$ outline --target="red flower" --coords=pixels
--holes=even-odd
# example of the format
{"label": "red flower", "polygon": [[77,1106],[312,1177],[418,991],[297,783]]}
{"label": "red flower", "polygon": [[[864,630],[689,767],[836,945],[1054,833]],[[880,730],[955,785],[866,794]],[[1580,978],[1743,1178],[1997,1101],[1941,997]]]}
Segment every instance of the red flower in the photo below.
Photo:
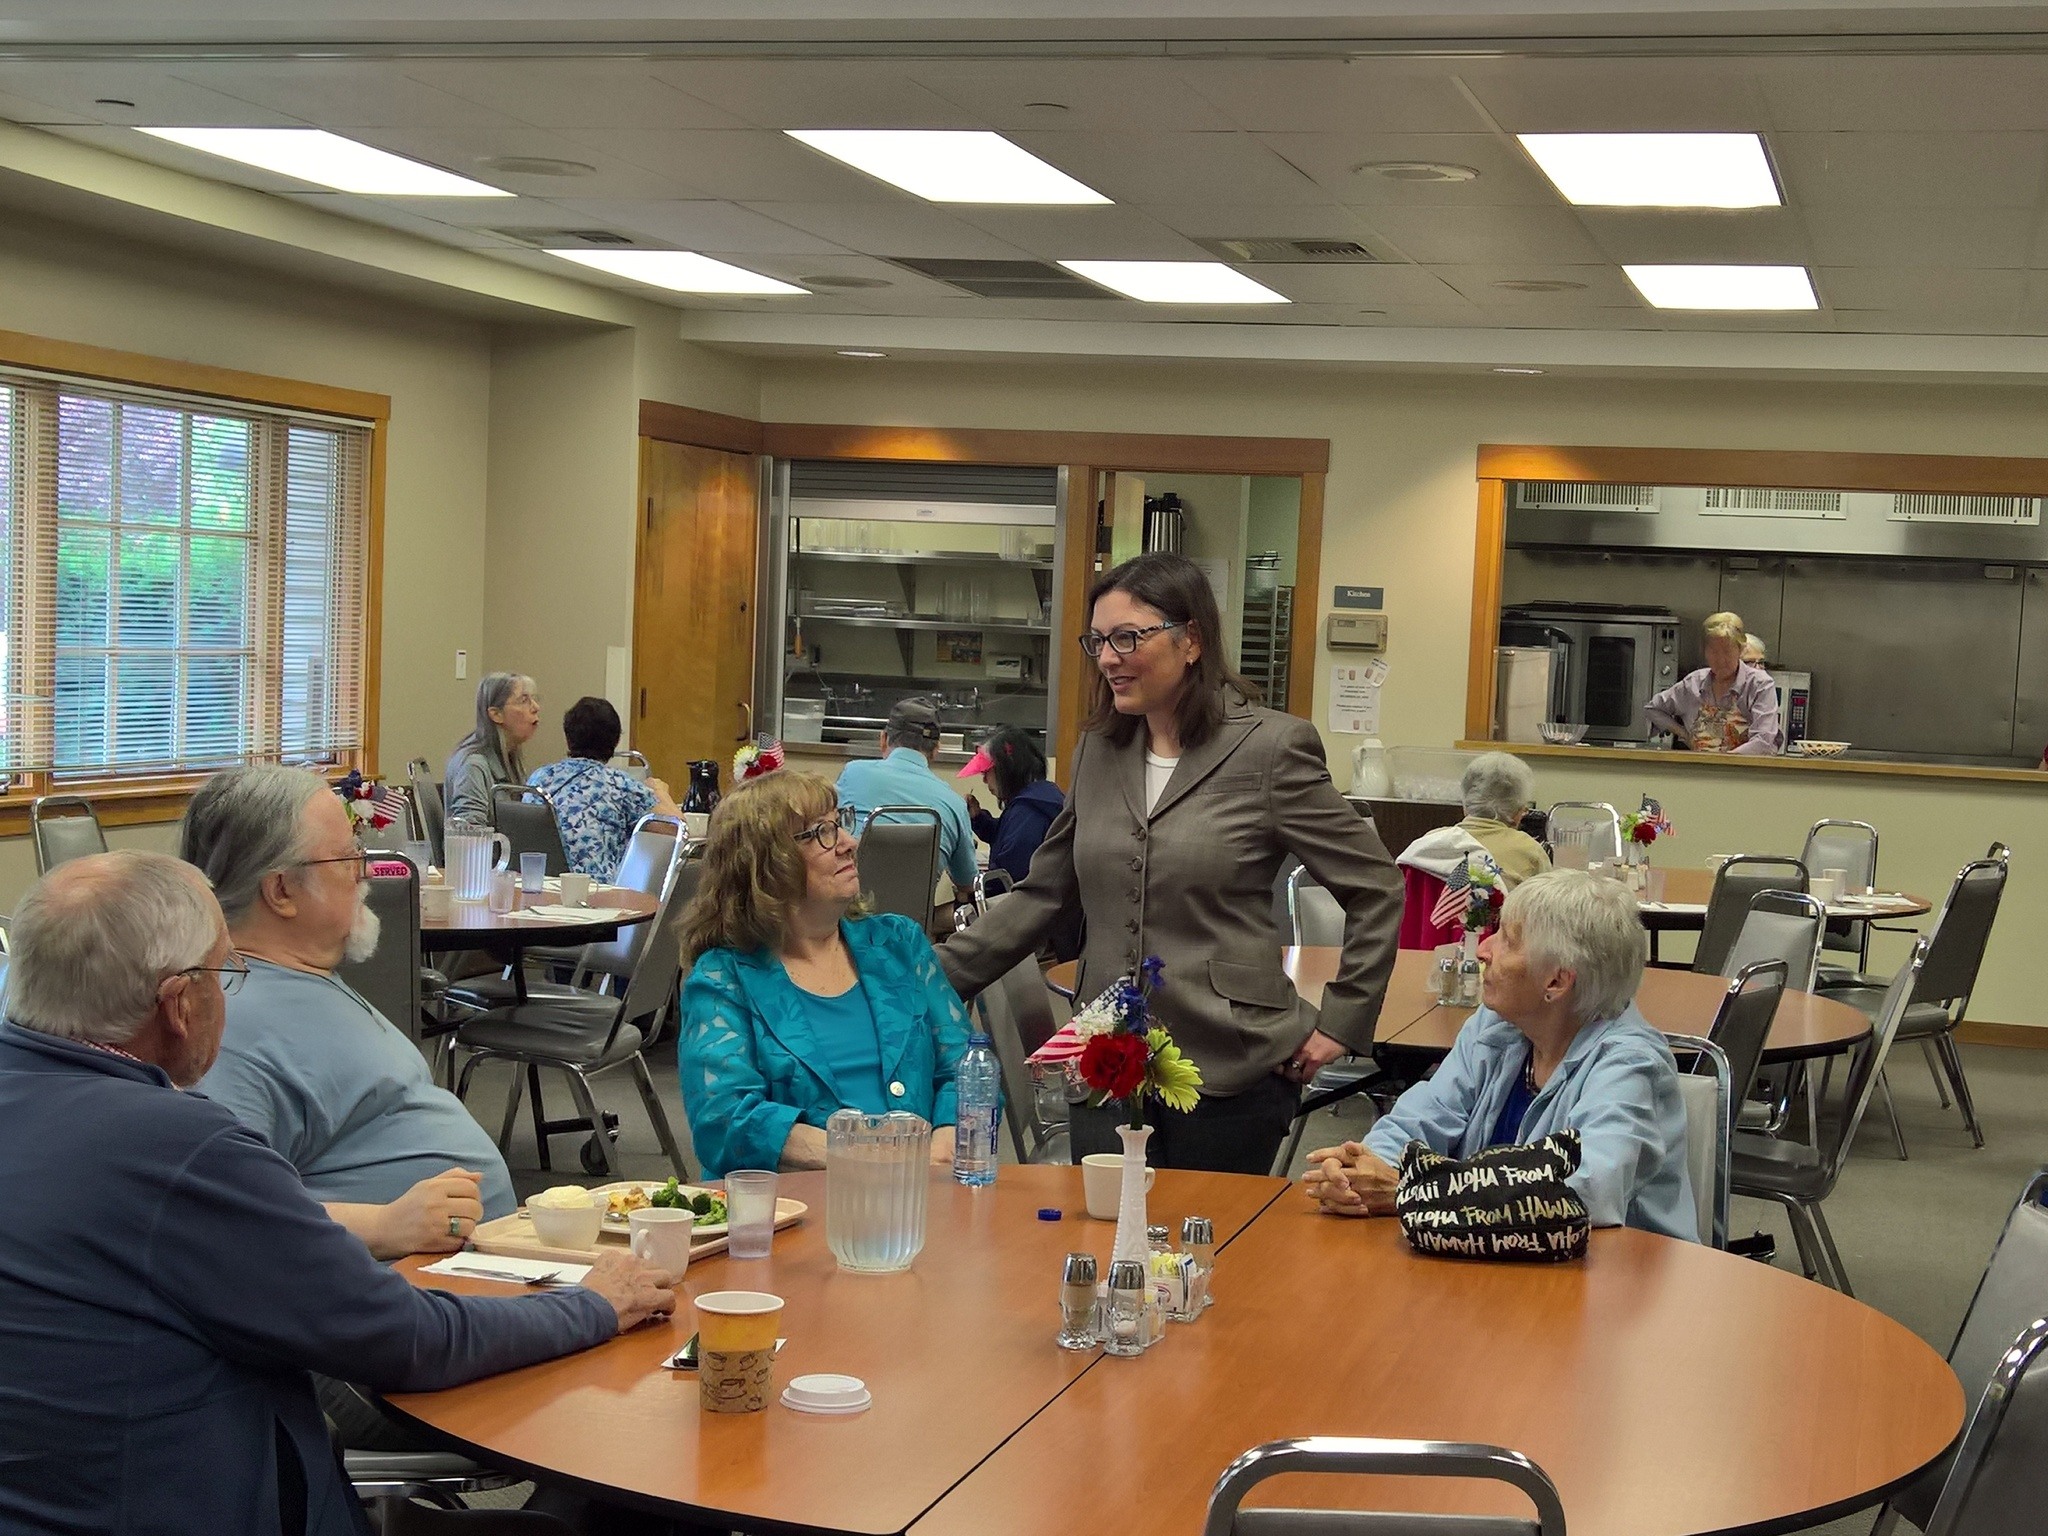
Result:
{"label": "red flower", "polygon": [[1654,843],[1658,836],[1658,827],[1652,822],[1645,820],[1636,823],[1631,832],[1633,841],[1646,846]]}
{"label": "red flower", "polygon": [[1108,1033],[1090,1037],[1083,1050],[1077,1068],[1088,1087],[1107,1098],[1122,1099],[1132,1097],[1142,1086],[1150,1060],[1150,1050],[1144,1039],[1132,1034]]}

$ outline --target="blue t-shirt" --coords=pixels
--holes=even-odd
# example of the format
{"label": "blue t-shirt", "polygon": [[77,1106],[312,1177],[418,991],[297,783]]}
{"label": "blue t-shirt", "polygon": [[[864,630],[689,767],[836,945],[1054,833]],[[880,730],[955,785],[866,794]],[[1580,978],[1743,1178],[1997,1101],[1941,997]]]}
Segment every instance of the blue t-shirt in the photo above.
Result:
{"label": "blue t-shirt", "polygon": [[798,990],[824,1054],[820,1064],[840,1090],[843,1106],[878,1116],[892,1109],[884,1080],[880,1038],[865,990],[858,982],[845,993],[833,998]]}
{"label": "blue t-shirt", "polygon": [[1516,1069],[1505,1101],[1486,1144],[1488,1148],[1515,1145],[1522,1141],[1521,1127],[1537,1094],[1529,1079],[1529,1055],[1525,1053],[1520,1067]]}
{"label": "blue t-shirt", "polygon": [[965,800],[938,777],[923,754],[911,748],[899,746],[882,759],[852,761],[842,771],[836,784],[841,803],[858,811],[863,829],[868,816],[883,805],[920,805],[934,808],[940,815],[940,862],[958,889],[969,890],[978,873],[974,837]]}
{"label": "blue t-shirt", "polygon": [[529,776],[528,784],[545,792],[553,804],[569,869],[585,873],[600,881],[611,882],[616,875],[635,824],[654,810],[658,799],[646,784],[627,773],[591,759],[571,757],[539,768]]}
{"label": "blue t-shirt", "polygon": [[223,1105],[295,1167],[310,1195],[322,1202],[389,1204],[423,1178],[460,1166],[482,1174],[480,1192],[486,1220],[511,1213],[518,1203],[504,1160],[490,1136],[455,1096],[434,1083],[426,1061],[413,1043],[352,988],[330,974],[299,971],[250,957],[248,980],[228,999],[220,1055],[197,1089]]}

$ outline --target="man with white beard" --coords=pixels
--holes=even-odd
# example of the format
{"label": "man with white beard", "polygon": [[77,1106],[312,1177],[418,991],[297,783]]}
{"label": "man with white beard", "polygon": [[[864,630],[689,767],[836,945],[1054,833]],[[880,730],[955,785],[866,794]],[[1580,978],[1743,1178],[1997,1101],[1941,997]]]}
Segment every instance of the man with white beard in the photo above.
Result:
{"label": "man with white beard", "polygon": [[205,874],[228,920],[232,943],[249,965],[249,978],[228,998],[222,1050],[196,1090],[224,1105],[296,1168],[309,1193],[381,1258],[459,1249],[480,1222],[510,1213],[518,1203],[506,1165],[491,1138],[454,1096],[435,1084],[424,1059],[407,1036],[333,973],[340,961],[367,959],[378,941],[377,915],[368,909],[364,857],[345,806],[320,777],[302,769],[260,765],[217,773],[194,796],[182,828],[180,854]]}

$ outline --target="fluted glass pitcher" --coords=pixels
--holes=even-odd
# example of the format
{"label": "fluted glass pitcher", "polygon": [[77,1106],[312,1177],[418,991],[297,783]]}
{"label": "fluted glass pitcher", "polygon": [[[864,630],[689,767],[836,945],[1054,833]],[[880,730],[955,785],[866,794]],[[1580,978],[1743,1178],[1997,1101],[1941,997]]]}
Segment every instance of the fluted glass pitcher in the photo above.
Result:
{"label": "fluted glass pitcher", "polygon": [[919,1116],[899,1111],[875,1116],[851,1109],[840,1109],[827,1122],[827,1242],[841,1269],[878,1274],[906,1270],[924,1246],[932,1127]]}

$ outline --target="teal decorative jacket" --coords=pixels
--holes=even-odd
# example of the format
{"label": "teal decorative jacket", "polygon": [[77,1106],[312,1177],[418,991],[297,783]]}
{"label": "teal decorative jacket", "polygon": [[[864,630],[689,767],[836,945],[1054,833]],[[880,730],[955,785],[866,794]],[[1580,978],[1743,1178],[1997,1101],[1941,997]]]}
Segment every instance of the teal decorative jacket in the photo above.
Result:
{"label": "teal decorative jacket", "polygon": [[[694,1143],[707,1177],[720,1177],[733,1168],[776,1168],[791,1127],[800,1121],[821,1128],[844,1102],[812,1026],[805,994],[793,983],[779,957],[765,949],[748,954],[717,948],[701,955],[685,983],[679,1059],[680,1083]],[[842,921],[841,930],[877,1026],[892,1104],[943,1128],[956,1119],[954,1075],[970,1033],[963,1003],[941,970],[926,935],[908,918],[886,914]]]}

